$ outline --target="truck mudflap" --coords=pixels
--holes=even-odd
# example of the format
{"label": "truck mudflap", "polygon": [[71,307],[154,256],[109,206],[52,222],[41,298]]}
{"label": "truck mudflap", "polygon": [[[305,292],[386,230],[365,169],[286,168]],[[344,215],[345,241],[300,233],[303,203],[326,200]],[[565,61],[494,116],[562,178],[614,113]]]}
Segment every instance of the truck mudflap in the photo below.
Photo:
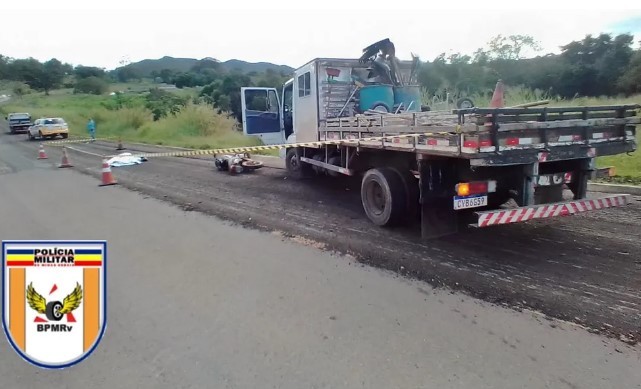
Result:
{"label": "truck mudflap", "polygon": [[567,216],[585,212],[626,205],[631,201],[631,195],[625,194],[617,194],[598,198],[575,200],[563,202],[506,209],[500,209],[488,211],[475,212],[478,217],[477,224],[470,224],[470,227],[474,227],[479,228],[505,224],[517,223],[535,219],[541,219],[562,216]]}

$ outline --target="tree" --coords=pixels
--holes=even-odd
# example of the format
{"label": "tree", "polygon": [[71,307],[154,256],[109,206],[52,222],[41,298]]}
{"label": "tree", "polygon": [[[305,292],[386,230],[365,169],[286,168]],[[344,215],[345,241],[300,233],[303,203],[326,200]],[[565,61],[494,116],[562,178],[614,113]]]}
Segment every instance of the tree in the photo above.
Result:
{"label": "tree", "polygon": [[173,82],[177,88],[181,89],[185,87],[188,87],[195,86],[194,81],[195,74],[193,73],[183,73],[176,75],[173,80]]}
{"label": "tree", "polygon": [[174,76],[174,72],[172,70],[168,69],[162,69],[159,74],[160,77],[164,83],[171,83]]}
{"label": "tree", "polygon": [[20,81],[24,82],[34,89],[41,89],[41,83],[44,71],[42,63],[33,58],[29,58],[25,59],[17,59],[9,63],[8,70],[8,78],[12,80]]}
{"label": "tree", "polygon": [[596,37],[588,34],[582,41],[574,41],[562,47],[561,57],[564,61],[563,84],[559,87],[563,96],[570,96],[576,94],[591,96],[604,95],[611,95],[617,92],[617,82],[625,72],[634,53],[632,48],[633,36],[628,34],[621,34],[613,38],[610,34],[601,34]]}
{"label": "tree", "polygon": [[101,78],[105,76],[105,72],[102,68],[86,66],[78,65],[74,70],[75,75],[78,79],[82,79],[86,78],[93,77]]}
{"label": "tree", "polygon": [[126,67],[121,67],[114,70],[113,73],[117,81],[122,82],[127,82],[131,80],[141,80],[142,76],[141,72],[137,69],[130,66],[124,66]]}
{"label": "tree", "polygon": [[106,81],[99,77],[91,76],[86,78],[82,78],[78,80],[74,89],[74,94],[80,93],[93,94],[98,95],[106,93],[108,89],[108,85]]}
{"label": "tree", "polygon": [[626,94],[641,93],[641,47],[634,54],[630,61],[629,65],[623,74],[622,74],[617,83],[617,88]]}
{"label": "tree", "polygon": [[487,53],[488,56],[493,59],[510,60],[517,60],[523,58],[523,51],[529,49],[535,51],[540,51],[541,48],[538,42],[532,37],[528,35],[510,35],[506,37],[500,34],[499,34],[488,43],[489,49]]}
{"label": "tree", "polygon": [[9,79],[8,74],[9,58],[5,56],[1,55],[0,56],[0,80],[3,79]]}
{"label": "tree", "polygon": [[48,95],[50,90],[59,87],[62,83],[63,79],[65,75],[65,68],[63,64],[57,59],[53,58],[43,64],[43,71],[41,77],[40,83],[40,87],[44,90],[46,95]]}
{"label": "tree", "polygon": [[265,72],[258,76],[257,86],[262,87],[267,87],[280,89],[284,83],[287,79],[287,77],[282,75],[278,73],[272,69],[266,69]]}

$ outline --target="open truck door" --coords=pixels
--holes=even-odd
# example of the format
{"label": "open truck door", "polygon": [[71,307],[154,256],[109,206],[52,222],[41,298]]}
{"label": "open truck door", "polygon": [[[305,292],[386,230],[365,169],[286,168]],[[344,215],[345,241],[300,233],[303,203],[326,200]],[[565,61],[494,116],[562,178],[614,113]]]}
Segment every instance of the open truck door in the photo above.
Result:
{"label": "open truck door", "polygon": [[243,131],[245,135],[256,136],[260,138],[264,144],[268,145],[273,144],[280,144],[284,143],[284,134],[282,130],[280,114],[280,104],[276,89],[274,88],[242,87],[241,93]]}

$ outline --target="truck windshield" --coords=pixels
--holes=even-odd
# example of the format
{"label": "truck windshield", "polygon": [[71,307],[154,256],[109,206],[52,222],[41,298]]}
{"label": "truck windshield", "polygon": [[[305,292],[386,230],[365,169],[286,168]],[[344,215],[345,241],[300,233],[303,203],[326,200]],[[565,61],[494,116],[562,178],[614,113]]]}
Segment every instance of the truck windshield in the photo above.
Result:
{"label": "truck windshield", "polygon": [[9,118],[9,120],[29,120],[30,118],[31,117],[27,114],[14,114],[16,115],[11,115]]}

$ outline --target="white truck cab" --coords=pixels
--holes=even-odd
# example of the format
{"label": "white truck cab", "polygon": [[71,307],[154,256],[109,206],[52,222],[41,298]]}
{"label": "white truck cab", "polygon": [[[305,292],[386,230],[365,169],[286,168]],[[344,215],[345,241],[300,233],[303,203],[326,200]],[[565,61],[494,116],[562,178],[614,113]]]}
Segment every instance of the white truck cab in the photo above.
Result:
{"label": "white truck cab", "polygon": [[[358,81],[367,82],[368,65],[355,59],[316,58],[294,71],[293,77],[284,84],[280,94],[276,88],[246,87],[241,88],[243,132],[247,135],[259,137],[264,144],[277,144],[319,141],[319,128],[326,119],[352,115],[358,112],[357,102],[353,95]],[[409,74],[409,63],[403,62],[403,72]]]}

